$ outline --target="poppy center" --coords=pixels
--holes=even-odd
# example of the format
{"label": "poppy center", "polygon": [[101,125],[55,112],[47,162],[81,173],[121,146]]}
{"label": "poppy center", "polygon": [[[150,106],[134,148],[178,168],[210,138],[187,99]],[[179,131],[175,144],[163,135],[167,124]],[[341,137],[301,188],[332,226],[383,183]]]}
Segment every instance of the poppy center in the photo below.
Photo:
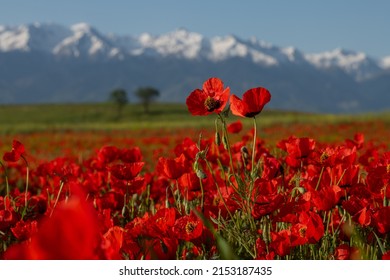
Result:
{"label": "poppy center", "polygon": [[322,163],[326,161],[329,157],[329,156],[325,151],[320,157],[320,162]]}
{"label": "poppy center", "polygon": [[215,98],[208,96],[210,97],[207,97],[204,103],[204,105],[208,112],[211,112],[220,107],[221,103],[219,100],[213,99]]}
{"label": "poppy center", "polygon": [[186,233],[188,234],[190,234],[194,231],[196,227],[196,223],[194,222],[188,222],[185,227]]}
{"label": "poppy center", "polygon": [[299,228],[299,233],[300,237],[305,237],[306,235],[306,231],[308,230],[304,227],[300,229]]}

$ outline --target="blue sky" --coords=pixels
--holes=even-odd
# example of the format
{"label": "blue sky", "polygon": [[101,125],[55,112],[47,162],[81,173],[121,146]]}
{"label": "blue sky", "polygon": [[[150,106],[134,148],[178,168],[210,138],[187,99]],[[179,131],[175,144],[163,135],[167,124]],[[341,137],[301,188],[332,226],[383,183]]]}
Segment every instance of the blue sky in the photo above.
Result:
{"label": "blue sky", "polygon": [[365,52],[375,58],[390,56],[390,1],[384,0],[254,0],[143,0],[138,1],[126,0],[65,0],[61,1],[51,0],[0,0],[0,24],[14,25],[37,22],[56,22],[67,26],[79,22],[87,22],[104,33],[109,33],[138,35],[144,32],[148,32],[156,35],[168,32],[180,27],[184,27],[190,31],[197,32],[209,37],[213,36],[233,34],[243,39],[247,39],[253,36],[276,45],[284,47],[292,45],[305,52],[319,52],[341,47],[348,49]]}

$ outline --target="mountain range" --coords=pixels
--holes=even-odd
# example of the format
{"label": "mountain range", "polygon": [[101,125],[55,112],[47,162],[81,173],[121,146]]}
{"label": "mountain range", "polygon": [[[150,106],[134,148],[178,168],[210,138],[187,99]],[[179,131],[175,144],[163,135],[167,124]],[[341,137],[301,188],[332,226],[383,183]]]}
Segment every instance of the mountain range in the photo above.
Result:
{"label": "mountain range", "polygon": [[305,53],[292,46],[280,47],[256,38],[242,39],[233,35],[219,36],[208,38],[200,34],[183,29],[178,29],[165,34],[155,35],[144,33],[139,36],[104,34],[86,23],[78,23],[69,27],[52,23],[36,23],[27,25],[11,26],[0,25],[0,104],[32,103],[85,102],[99,102],[107,100],[110,92],[117,87],[127,90],[131,102],[138,102],[132,93],[141,86],[152,86],[160,91],[159,102],[184,102],[191,91],[202,86],[203,81],[210,77],[219,77],[231,88],[231,92],[240,95],[246,90],[252,87],[262,86],[268,88],[273,96],[269,108],[311,112],[346,113],[383,111],[390,109],[390,56],[376,59],[362,52],[347,50],[339,48],[325,52],[312,54]]}

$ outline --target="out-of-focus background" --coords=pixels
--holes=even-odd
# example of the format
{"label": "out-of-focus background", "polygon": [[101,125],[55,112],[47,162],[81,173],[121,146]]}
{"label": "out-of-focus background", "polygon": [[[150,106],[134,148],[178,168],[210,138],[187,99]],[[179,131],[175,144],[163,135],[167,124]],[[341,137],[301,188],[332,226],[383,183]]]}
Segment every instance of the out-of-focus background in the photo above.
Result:
{"label": "out-of-focus background", "polygon": [[131,101],[138,101],[134,93],[139,87],[152,86],[160,91],[157,101],[182,103],[193,89],[199,87],[206,78],[213,76],[221,77],[237,96],[250,87],[266,86],[273,93],[272,108],[313,112],[343,113],[385,110],[390,106],[390,39],[388,35],[390,2],[386,1],[280,1],[180,1],[176,0],[160,1],[155,0],[137,1],[18,1],[1,1],[0,52],[0,104],[26,103],[99,102],[106,101],[110,91],[116,88],[126,89]]}
{"label": "out-of-focus background", "polygon": [[[0,129],[4,144],[16,137],[30,141],[26,133],[54,131],[133,131],[145,136],[148,132],[163,128],[176,131],[180,128],[214,128],[213,118],[190,117],[185,106],[185,98],[210,77],[218,77],[238,96],[251,87],[263,86],[270,90],[272,99],[261,116],[261,136],[279,138],[294,134],[321,136],[321,131],[326,140],[352,136],[356,132],[363,132],[368,137],[374,137],[375,132],[386,130],[390,121],[389,107],[390,101],[390,38],[388,34],[390,1],[314,1],[310,0],[290,1],[204,1],[155,0],[135,1],[90,1],[9,0],[0,2]],[[326,129],[324,125],[347,125],[340,128]]]}

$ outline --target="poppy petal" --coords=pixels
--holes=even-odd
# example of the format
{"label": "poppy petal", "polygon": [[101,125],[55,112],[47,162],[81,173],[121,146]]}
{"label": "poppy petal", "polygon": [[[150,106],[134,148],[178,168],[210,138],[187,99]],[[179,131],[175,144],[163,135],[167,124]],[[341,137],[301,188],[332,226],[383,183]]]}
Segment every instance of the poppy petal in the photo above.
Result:
{"label": "poppy petal", "polygon": [[205,103],[207,96],[207,94],[203,91],[199,89],[196,89],[188,96],[186,100],[186,104],[190,113],[193,115],[199,115],[199,116],[203,115],[207,115],[211,113],[212,112],[207,111],[206,106],[205,108]]}

